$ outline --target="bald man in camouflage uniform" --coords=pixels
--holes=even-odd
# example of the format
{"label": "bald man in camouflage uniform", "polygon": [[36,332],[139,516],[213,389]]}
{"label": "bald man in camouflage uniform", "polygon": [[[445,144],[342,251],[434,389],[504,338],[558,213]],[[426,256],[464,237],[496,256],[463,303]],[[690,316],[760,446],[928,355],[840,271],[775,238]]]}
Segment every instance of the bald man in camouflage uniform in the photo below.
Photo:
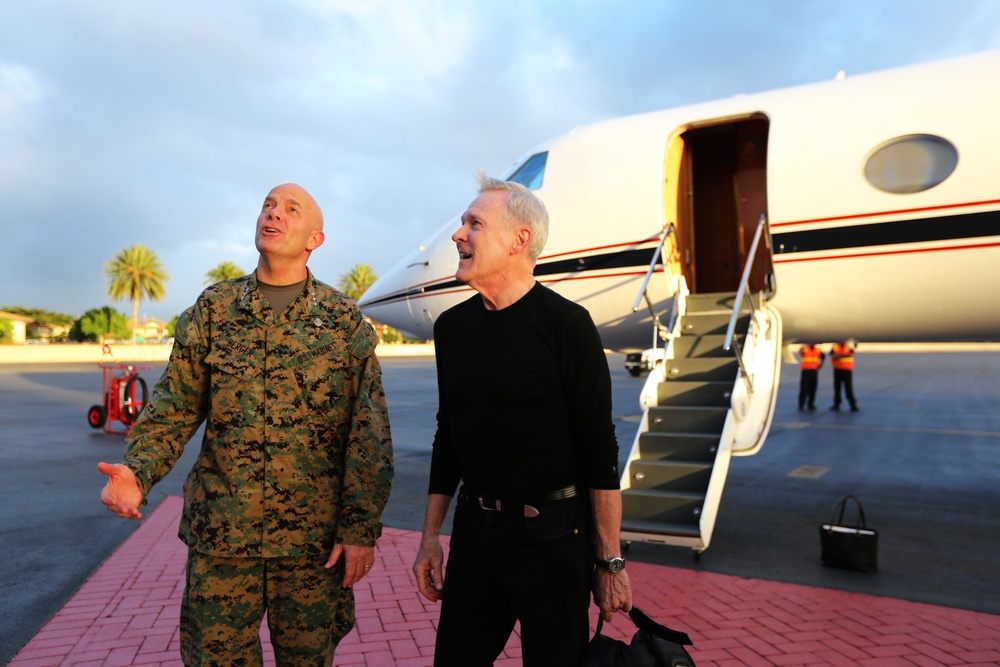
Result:
{"label": "bald man in camouflage uniform", "polygon": [[354,601],[351,586],[370,571],[393,472],[391,439],[374,332],[349,298],[316,280],[306,267],[308,256],[324,241],[322,214],[312,197],[298,185],[277,186],[269,193],[257,222],[256,243],[260,256],[256,273],[210,286],[178,320],[169,365],[128,437],[124,464],[97,466],[109,479],[100,497],[114,514],[137,520],[150,488],[169,472],[200,425],[206,423],[200,454],[184,485],[184,509],[178,534],[189,547],[186,587],[181,609],[181,650],[185,666],[262,665],[259,627],[265,610],[278,666],[331,665],[336,644],[354,627]]}

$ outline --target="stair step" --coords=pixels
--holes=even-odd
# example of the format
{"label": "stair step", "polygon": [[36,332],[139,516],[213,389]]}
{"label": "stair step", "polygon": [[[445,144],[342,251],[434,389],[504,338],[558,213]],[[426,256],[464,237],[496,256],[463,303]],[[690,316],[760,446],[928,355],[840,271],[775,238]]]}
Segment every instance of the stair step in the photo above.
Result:
{"label": "stair step", "polygon": [[[671,523],[655,521],[635,520],[622,520],[621,531],[639,533],[646,535],[656,535],[691,538],[697,539],[701,537],[700,524],[693,524]],[[644,541],[657,541],[648,539]]]}
{"label": "stair step", "polygon": [[[712,313],[727,312],[731,314],[736,300],[736,292],[721,292],[717,293],[710,293],[688,294],[685,298],[685,310],[686,314],[697,313]],[[754,293],[749,295],[754,308],[759,308],[761,300],[758,294]],[[745,296],[740,308],[741,312],[748,310]]]}
{"label": "stair step", "polygon": [[639,435],[638,452],[639,458],[644,461],[669,460],[709,463],[714,462],[718,449],[719,437],[714,434],[683,434],[664,432],[654,432],[646,431]]}
{"label": "stair step", "polygon": [[722,292],[720,293],[710,293],[688,294],[685,299],[685,314],[700,313],[731,313],[735,304],[736,292]]}
{"label": "stair step", "polygon": [[649,408],[647,425],[648,431],[690,434],[693,433],[721,435],[723,429],[728,408],[692,406],[658,406]]}
{"label": "stair step", "polygon": [[660,534],[687,534],[700,535],[700,518],[704,501],[704,494],[688,492],[664,492],[652,490],[624,489],[622,493],[622,531],[645,532]]}
{"label": "stair step", "polygon": [[[731,313],[690,313],[681,317],[679,321],[679,329],[682,336],[691,335],[716,334],[725,336],[731,317]],[[748,330],[750,318],[749,313],[738,316],[735,328],[735,332],[743,334]]]}
{"label": "stair step", "polygon": [[659,406],[699,406],[726,407],[730,406],[733,387],[733,381],[696,381],[674,380],[667,382],[660,382],[657,388],[657,401]]}
{"label": "stair step", "polygon": [[725,335],[709,334],[705,335],[683,335],[672,340],[672,356],[677,359],[688,358],[721,357],[733,357],[735,353],[731,350],[726,350],[725,345],[727,341]]}
{"label": "stair step", "polygon": [[705,494],[712,474],[712,463],[683,462],[675,461],[653,461],[635,460],[630,464],[628,472],[631,488],[637,490],[652,490],[668,492],[684,491]]}
{"label": "stair step", "polygon": [[739,364],[734,355],[726,357],[690,358],[670,359],[664,360],[666,381],[678,380],[689,381],[727,381],[733,384],[738,376]]}

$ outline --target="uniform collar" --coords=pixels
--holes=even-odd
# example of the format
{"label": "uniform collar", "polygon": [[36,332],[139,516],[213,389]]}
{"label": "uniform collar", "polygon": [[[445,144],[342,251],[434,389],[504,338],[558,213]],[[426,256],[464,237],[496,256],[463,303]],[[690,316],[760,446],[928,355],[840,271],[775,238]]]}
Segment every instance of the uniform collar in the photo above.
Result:
{"label": "uniform collar", "polygon": [[[239,300],[239,308],[251,314],[261,321],[267,321],[278,316],[274,313],[263,294],[259,286],[256,269],[247,279],[241,290]],[[316,289],[317,282],[308,267],[304,292],[295,298],[284,313],[285,318],[293,321],[309,318],[317,304]]]}

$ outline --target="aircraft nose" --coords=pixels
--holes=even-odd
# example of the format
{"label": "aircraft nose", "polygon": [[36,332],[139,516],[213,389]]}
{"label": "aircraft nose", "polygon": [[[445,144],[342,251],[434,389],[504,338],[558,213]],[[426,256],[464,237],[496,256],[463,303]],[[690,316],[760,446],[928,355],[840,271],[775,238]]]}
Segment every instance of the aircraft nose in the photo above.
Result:
{"label": "aircraft nose", "polygon": [[413,313],[412,298],[418,298],[425,293],[423,286],[432,278],[430,273],[432,262],[428,248],[421,245],[404,257],[381,276],[365,293],[359,300],[358,305],[366,316],[377,322],[388,325],[399,330],[409,337],[419,339],[427,339],[431,337],[427,322]]}
{"label": "aircraft nose", "polygon": [[404,332],[413,332],[413,320],[408,301],[406,297],[407,289],[398,272],[393,269],[379,279],[367,290],[358,303],[364,315],[374,321],[385,324]]}
{"label": "aircraft nose", "polygon": [[469,290],[455,281],[455,273],[458,264],[454,242],[449,238],[460,221],[452,220],[441,228],[421,245],[410,252],[386,272],[370,287],[359,301],[359,305],[365,315],[373,320],[396,328],[412,339],[427,340],[433,336],[433,326],[436,316],[460,300],[468,297]]}

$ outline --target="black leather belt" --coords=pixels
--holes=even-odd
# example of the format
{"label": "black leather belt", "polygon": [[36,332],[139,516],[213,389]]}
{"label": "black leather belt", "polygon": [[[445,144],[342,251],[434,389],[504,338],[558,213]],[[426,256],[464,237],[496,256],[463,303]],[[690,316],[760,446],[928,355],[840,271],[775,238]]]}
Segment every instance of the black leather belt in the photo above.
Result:
{"label": "black leather belt", "polygon": [[534,499],[529,503],[522,501],[505,500],[500,498],[488,496],[481,496],[463,493],[462,497],[468,500],[476,502],[481,509],[489,511],[522,513],[524,517],[533,518],[538,516],[542,511],[536,506],[561,500],[572,498],[578,495],[577,485],[570,485],[538,498]]}

